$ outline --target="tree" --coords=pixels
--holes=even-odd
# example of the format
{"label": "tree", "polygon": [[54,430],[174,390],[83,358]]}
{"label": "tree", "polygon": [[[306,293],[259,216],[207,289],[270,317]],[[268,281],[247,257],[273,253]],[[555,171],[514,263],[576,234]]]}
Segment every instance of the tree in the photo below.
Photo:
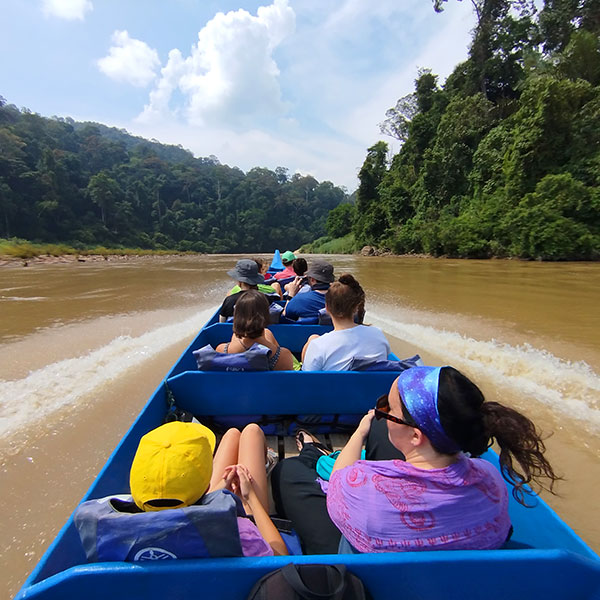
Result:
{"label": "tree", "polygon": [[356,220],[353,228],[358,244],[376,243],[384,233],[388,225],[384,209],[381,205],[378,188],[386,174],[388,145],[381,141],[368,149],[367,156],[359,172],[360,185],[357,191],[356,212]]}
{"label": "tree", "polygon": [[355,209],[354,205],[347,203],[339,205],[328,213],[326,226],[328,235],[333,238],[343,237],[352,231],[352,227],[355,216]]}
{"label": "tree", "polygon": [[525,258],[539,258],[547,260],[562,260],[571,258],[588,259],[600,256],[600,197],[597,191],[591,192],[587,187],[573,179],[570,174],[548,175],[538,183],[534,192],[525,196],[518,206],[506,215],[503,225],[512,232],[512,253]]}
{"label": "tree", "polygon": [[119,195],[119,187],[116,181],[110,177],[106,171],[103,171],[91,177],[87,187],[87,191],[92,201],[100,207],[102,223],[106,226],[109,213],[111,212],[113,206]]}
{"label": "tree", "polygon": [[416,94],[412,93],[399,99],[394,107],[387,110],[385,114],[386,118],[383,122],[379,123],[379,128],[381,133],[392,137],[404,143],[408,139],[410,123],[417,113],[417,99]]}

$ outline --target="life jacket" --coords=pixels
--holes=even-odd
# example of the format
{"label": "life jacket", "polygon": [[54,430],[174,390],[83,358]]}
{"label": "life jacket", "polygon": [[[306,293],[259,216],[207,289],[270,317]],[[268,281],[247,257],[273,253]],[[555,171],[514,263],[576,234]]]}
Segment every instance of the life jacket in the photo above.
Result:
{"label": "life jacket", "polygon": [[88,561],[137,561],[213,557],[238,557],[243,555],[237,522],[237,516],[245,516],[241,501],[228,491],[220,490],[205,495],[199,503],[188,507],[141,513],[129,495],[111,496],[82,503],[76,510],[74,518]]}
{"label": "life jacket", "polygon": [[247,351],[240,353],[226,353],[218,352],[212,348],[209,344],[197,350],[193,351],[199,370],[210,371],[269,371],[269,357],[271,353],[270,349],[260,344],[254,343]]}

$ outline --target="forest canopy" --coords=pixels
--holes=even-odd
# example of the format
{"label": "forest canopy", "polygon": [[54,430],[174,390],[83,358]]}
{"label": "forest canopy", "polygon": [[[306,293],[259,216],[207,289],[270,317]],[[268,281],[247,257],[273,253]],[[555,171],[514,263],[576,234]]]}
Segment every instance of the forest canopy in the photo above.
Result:
{"label": "forest canopy", "polygon": [[38,242],[63,242],[81,248],[97,245],[219,253],[236,252],[269,252],[278,247],[295,248],[324,234],[328,212],[346,199],[346,191],[327,181],[319,182],[310,175],[289,174],[287,168],[254,168],[246,173],[237,168],[221,164],[216,157],[196,158],[187,150],[132,136],[125,131],[95,123],[79,123],[67,118],[45,118],[28,110],[20,110],[0,97],[0,238],[18,237]]}
{"label": "forest canopy", "polygon": [[[332,227],[338,237],[353,232],[356,250],[367,244],[399,253],[424,253],[462,257],[513,256],[543,260],[598,259],[600,250],[600,0],[546,0],[540,12],[531,0],[471,0],[477,19],[467,60],[456,67],[442,86],[430,69],[419,70],[413,93],[399,99],[380,125],[381,132],[401,142],[400,152],[390,157],[387,144],[381,140],[370,147],[359,174],[360,184],[356,196],[356,208],[351,224],[340,226],[342,214],[334,213]],[[441,13],[445,3],[457,0],[434,0],[434,8]]]}

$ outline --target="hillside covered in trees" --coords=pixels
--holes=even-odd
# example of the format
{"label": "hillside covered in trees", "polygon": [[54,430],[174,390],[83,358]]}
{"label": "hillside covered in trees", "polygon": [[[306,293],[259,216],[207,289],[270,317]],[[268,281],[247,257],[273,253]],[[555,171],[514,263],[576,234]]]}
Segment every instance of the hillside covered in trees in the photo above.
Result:
{"label": "hillside covered in trees", "polygon": [[257,167],[246,173],[237,168],[220,164],[216,157],[196,158],[181,147],[163,145],[132,136],[121,130],[94,123],[78,123],[70,119],[46,118],[26,110],[20,110],[0,98],[0,237],[15,237],[41,242],[62,242],[78,247],[99,245],[221,253],[270,251],[279,246],[295,248],[324,234],[327,213],[347,197],[345,191],[326,181],[320,183],[310,176],[289,175],[287,169],[279,167],[274,171]]}
{"label": "hillside covered in trees", "polygon": [[[477,19],[467,61],[457,66],[442,87],[435,74],[426,69],[419,71],[414,92],[402,98],[387,113],[380,131],[402,142],[400,151],[391,158],[383,140],[370,147],[361,170],[355,208],[344,204],[330,213],[328,227],[331,238],[353,233],[355,250],[370,245],[400,253],[420,252],[461,257],[512,256],[552,260],[573,259],[596,259],[600,257],[600,0],[546,0],[539,12],[531,0],[471,0]],[[435,9],[442,12],[445,0],[434,0]]]}

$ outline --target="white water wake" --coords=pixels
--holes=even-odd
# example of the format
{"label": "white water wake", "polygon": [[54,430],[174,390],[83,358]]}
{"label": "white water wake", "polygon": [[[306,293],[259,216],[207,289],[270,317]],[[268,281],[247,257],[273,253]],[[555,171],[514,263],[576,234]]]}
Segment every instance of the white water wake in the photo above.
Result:
{"label": "white water wake", "polygon": [[[528,345],[515,346],[495,340],[478,340],[455,332],[416,323],[407,323],[395,318],[384,316],[397,311],[379,310],[374,314],[369,313],[369,321],[391,335],[409,343],[418,351],[431,352],[477,379],[487,379],[494,382],[495,387],[507,389],[515,396],[530,398],[569,418],[578,420],[591,432],[600,433],[600,378],[586,363],[565,361],[544,350]],[[109,382],[126,374],[129,370],[139,366],[152,357],[196,333],[212,314],[214,306],[184,320],[169,324],[135,337],[124,335],[116,337],[107,344],[82,356],[58,361],[32,372],[26,377],[13,381],[0,380],[0,436],[11,434],[33,422],[38,422],[63,408],[77,405],[84,396],[89,396]]]}
{"label": "white water wake", "polygon": [[487,341],[474,339],[458,333],[414,323],[406,323],[382,316],[380,312],[373,315],[369,312],[369,321],[391,335],[438,356],[451,365],[464,370],[475,378],[491,379],[497,387],[509,388],[512,395],[530,398],[569,418],[581,421],[584,427],[594,433],[600,433],[600,377],[584,362],[572,362],[564,360],[543,349],[539,349],[527,344],[515,346],[492,339]]}
{"label": "white water wake", "polygon": [[55,362],[30,373],[27,377],[13,381],[0,380],[0,437],[4,437],[33,422],[39,422],[61,409],[76,405],[83,397],[94,393],[109,382],[122,376],[129,370],[139,366],[158,353],[197,333],[214,311],[214,307],[202,311],[182,321],[160,327],[136,337],[126,335],[117,337],[107,344],[84,355]]}

